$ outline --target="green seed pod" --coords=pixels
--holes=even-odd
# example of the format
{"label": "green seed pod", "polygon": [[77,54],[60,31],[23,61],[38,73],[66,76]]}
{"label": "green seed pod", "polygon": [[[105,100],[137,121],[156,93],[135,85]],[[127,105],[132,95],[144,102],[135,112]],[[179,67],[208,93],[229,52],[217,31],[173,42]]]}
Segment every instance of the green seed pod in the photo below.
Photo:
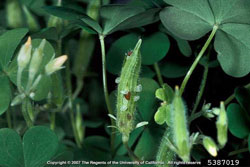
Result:
{"label": "green seed pod", "polygon": [[220,146],[222,148],[224,147],[227,141],[227,137],[228,123],[227,116],[224,104],[225,103],[221,102],[220,107],[220,112],[217,118],[216,126],[217,128],[217,139]]}
{"label": "green seed pod", "polygon": [[[60,17],[52,16],[52,14],[49,18],[47,25],[48,23],[48,27],[54,27],[56,28],[58,33],[60,34],[61,33],[63,29],[64,23],[63,19],[59,18]],[[58,0],[57,5],[57,6],[61,6],[62,0]]]}
{"label": "green seed pod", "polygon": [[82,122],[83,122],[82,119],[82,115],[80,110],[80,106],[79,104],[75,107],[77,108],[76,117],[76,123],[75,121],[76,126],[76,130],[79,137],[81,143],[83,142],[84,134],[84,128]]}
{"label": "green seed pod", "polygon": [[205,148],[209,153],[211,155],[214,157],[218,156],[217,155],[217,147],[213,139],[207,136],[204,136],[203,139],[202,144],[203,142],[203,145]]}
{"label": "green seed pod", "polygon": [[179,89],[178,85],[177,87],[176,85],[174,98],[172,102],[171,117],[172,127],[171,125],[173,136],[173,140],[174,144],[177,149],[177,153],[180,158],[182,158],[183,161],[189,161],[190,159],[190,154],[191,146],[189,140],[189,132],[187,128],[186,108],[180,95]]}
{"label": "green seed pod", "polygon": [[18,1],[19,0],[7,0],[7,9],[6,7],[7,13],[7,22],[9,27],[12,28],[18,28],[23,26],[23,20],[21,7]]}
{"label": "green seed pod", "polygon": [[38,31],[39,29],[40,28],[38,23],[33,15],[25,5],[22,6],[26,19],[27,23],[27,24],[31,32],[32,31]]}
{"label": "green seed pod", "polygon": [[176,157],[174,152],[168,147],[167,143],[167,139],[171,139],[172,137],[170,128],[166,128],[166,130],[163,137],[161,141],[161,143],[158,150],[156,158],[156,162],[162,162],[165,164],[163,165],[159,164],[159,165],[156,166],[158,167],[171,167],[174,165],[167,163],[170,161],[174,161]]}
{"label": "green seed pod", "polygon": [[48,27],[55,27],[58,33],[60,34],[62,32],[63,28],[64,21],[60,18],[55,16],[53,16],[51,15],[48,21]]}
{"label": "green seed pod", "polygon": [[138,85],[139,74],[141,66],[141,60],[140,47],[142,42],[141,38],[136,45],[132,53],[132,54],[126,56],[126,59],[124,64],[122,68],[121,74],[118,86],[117,103],[117,126],[119,130],[122,134],[122,138],[123,142],[127,142],[129,138],[129,136],[131,132],[134,128],[134,117],[136,109],[136,101],[139,100],[138,92],[142,91],[141,90],[141,85]]}
{"label": "green seed pod", "polygon": [[[94,51],[96,42],[95,35],[91,34],[85,30],[82,30],[81,35],[79,42],[78,47],[74,60],[73,68],[73,72],[77,78],[82,79],[82,78],[85,74],[90,62],[92,56]],[[88,16],[97,21],[98,21],[99,16],[99,12],[101,5],[101,1],[99,0],[91,0],[88,4],[87,11],[88,12],[86,12]]]}
{"label": "green seed pod", "polygon": [[41,63],[43,58],[43,50],[45,46],[46,42],[46,41],[47,40],[43,39],[38,48],[36,48],[34,52],[30,63],[29,70],[29,85],[31,85],[33,81],[35,76],[39,70],[40,68]]}

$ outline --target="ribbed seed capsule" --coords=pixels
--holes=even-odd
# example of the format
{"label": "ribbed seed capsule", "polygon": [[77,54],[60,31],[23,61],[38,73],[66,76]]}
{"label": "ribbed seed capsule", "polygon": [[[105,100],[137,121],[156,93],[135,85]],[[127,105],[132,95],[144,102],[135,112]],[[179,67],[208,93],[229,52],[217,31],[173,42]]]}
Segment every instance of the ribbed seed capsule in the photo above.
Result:
{"label": "ribbed seed capsule", "polygon": [[191,148],[189,140],[189,132],[187,128],[186,109],[186,108],[180,95],[178,86],[176,86],[175,91],[174,100],[173,98],[171,109],[171,118],[172,126],[173,140],[174,144],[177,149],[177,153],[180,158],[182,158],[183,161],[189,161],[190,159],[190,150]]}
{"label": "ribbed seed capsule", "polygon": [[217,120],[216,124],[217,130],[217,139],[220,146],[222,148],[224,147],[227,141],[227,135],[228,123],[227,116],[224,104],[222,101],[220,105],[220,110]]}
{"label": "ribbed seed capsule", "polygon": [[126,60],[122,68],[120,79],[120,81],[118,85],[117,106],[117,126],[122,135],[123,142],[127,142],[128,141],[130,132],[134,129],[134,116],[136,109],[136,102],[138,98],[138,92],[135,91],[138,84],[139,74],[141,66],[141,57],[140,52],[139,50],[142,42],[141,38],[136,45],[131,55],[129,55],[130,58]]}

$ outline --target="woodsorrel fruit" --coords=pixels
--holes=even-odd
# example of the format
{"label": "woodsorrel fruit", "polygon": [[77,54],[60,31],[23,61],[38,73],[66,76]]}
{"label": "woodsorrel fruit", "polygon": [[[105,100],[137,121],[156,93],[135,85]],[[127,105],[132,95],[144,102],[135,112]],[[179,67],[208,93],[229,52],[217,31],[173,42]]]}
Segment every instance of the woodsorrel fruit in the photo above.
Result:
{"label": "woodsorrel fruit", "polygon": [[140,92],[142,88],[141,87],[138,83],[140,70],[141,66],[141,59],[140,48],[142,41],[141,39],[140,39],[133,50],[131,55],[126,56],[124,64],[122,68],[121,75],[119,80],[117,98],[117,126],[122,135],[123,142],[127,142],[128,141],[130,132],[134,129],[134,117],[136,109],[136,103],[139,99],[138,92]]}
{"label": "woodsorrel fruit", "polygon": [[220,146],[222,148],[224,147],[227,141],[227,134],[228,124],[227,115],[225,109],[224,103],[222,101],[220,105],[220,110],[217,120],[216,124],[217,130],[217,139]]}
{"label": "woodsorrel fruit", "polygon": [[175,94],[174,98],[172,102],[171,117],[171,121],[172,125],[171,127],[173,135],[173,141],[175,146],[177,150],[177,153],[181,159],[182,158],[185,161],[189,161],[190,159],[190,154],[191,146],[189,140],[189,132],[187,126],[186,110],[186,106],[185,106],[179,91],[179,87],[177,85],[175,89]]}

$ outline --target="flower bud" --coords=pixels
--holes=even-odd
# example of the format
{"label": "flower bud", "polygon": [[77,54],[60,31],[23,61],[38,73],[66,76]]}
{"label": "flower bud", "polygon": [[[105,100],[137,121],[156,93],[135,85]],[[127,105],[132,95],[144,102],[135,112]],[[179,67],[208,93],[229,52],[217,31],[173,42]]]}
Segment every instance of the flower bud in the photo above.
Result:
{"label": "flower bud", "polygon": [[217,147],[213,139],[209,137],[205,136],[204,138],[203,136],[203,142],[202,140],[203,144],[203,145],[205,148],[209,153],[211,155],[214,157],[218,156],[217,155]]}
{"label": "flower bud", "polygon": [[22,70],[27,66],[30,61],[31,55],[32,44],[31,43],[31,38],[29,37],[25,44],[22,46],[18,54],[17,60],[18,64],[18,67]]}
{"label": "flower bud", "polygon": [[12,99],[11,106],[15,106],[21,104],[24,98],[25,98],[25,94],[21,94],[17,95],[13,100]]}
{"label": "flower bud", "polygon": [[49,75],[50,75],[55,72],[63,68],[62,67],[62,66],[67,59],[67,57],[68,56],[65,55],[61,56],[57,58],[53,59],[46,65],[45,70],[46,74]]}
{"label": "flower bud", "polygon": [[43,39],[38,48],[36,48],[34,52],[30,63],[29,72],[29,82],[31,82],[32,83],[34,78],[38,71],[40,67],[43,57],[43,52],[46,42],[46,41],[47,40]]}
{"label": "flower bud", "polygon": [[220,108],[220,112],[217,118],[216,126],[217,128],[217,139],[220,146],[222,148],[224,147],[227,141],[227,134],[228,124],[227,115],[225,109],[224,103],[222,102],[221,101]]}

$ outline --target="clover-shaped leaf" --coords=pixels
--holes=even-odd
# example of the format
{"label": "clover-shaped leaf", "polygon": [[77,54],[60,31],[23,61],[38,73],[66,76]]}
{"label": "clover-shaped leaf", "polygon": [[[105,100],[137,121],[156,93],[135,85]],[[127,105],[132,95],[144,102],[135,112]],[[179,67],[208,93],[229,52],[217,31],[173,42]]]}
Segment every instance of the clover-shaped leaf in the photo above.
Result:
{"label": "clover-shaped leaf", "polygon": [[23,143],[20,137],[15,130],[5,128],[0,130],[0,166],[9,167],[43,167],[47,161],[51,159],[57,150],[58,144],[58,140],[56,135],[49,128],[41,126],[37,126],[31,128],[25,133],[23,139]]}
{"label": "clover-shaped leaf", "polygon": [[168,103],[169,104],[171,103],[174,96],[174,92],[172,88],[167,84],[166,83],[162,85],[162,88],[157,89],[155,93],[155,96],[159,99]]}
{"label": "clover-shaped leaf", "polygon": [[227,108],[228,123],[229,131],[235,136],[239,138],[245,138],[249,135],[250,131],[249,124],[250,126],[250,123],[246,118],[245,112],[243,110],[238,104],[232,103]]}
{"label": "clover-shaped leaf", "polygon": [[243,87],[239,87],[235,89],[235,96],[240,105],[244,110],[246,114],[247,119],[250,121],[250,106],[249,102],[250,98],[250,91],[247,89]]}
{"label": "clover-shaped leaf", "polygon": [[[142,60],[142,64],[145,65],[152,65],[165,57],[170,47],[170,42],[168,38],[164,33],[159,32],[146,36],[142,37],[142,44],[141,48]],[[118,74],[121,70],[122,64],[126,53],[128,53],[135,45],[138,40],[139,36],[139,34],[132,33],[122,36],[122,37],[114,42],[108,52],[107,57],[107,69],[110,73],[114,74]]]}
{"label": "clover-shaped leaf", "polygon": [[161,10],[157,8],[146,10],[142,7],[139,7],[127,5],[106,5],[101,8],[101,15],[104,20],[103,30],[103,34],[105,34],[106,35],[119,30],[129,29],[138,27],[153,23],[159,20],[158,16],[158,12]]}
{"label": "clover-shaped leaf", "polygon": [[79,26],[83,28],[87,27],[87,29],[90,28],[94,31],[98,33],[101,33],[102,31],[102,29],[98,22],[92,19],[92,18],[85,14],[70,8],[54,6],[46,6],[48,7],[44,7],[45,11],[55,16],[63,18],[63,19],[76,21],[75,23],[79,25]]}
{"label": "clover-shaped leaf", "polygon": [[213,29],[215,25],[219,27],[216,33],[214,45],[216,51],[218,55],[218,59],[222,68],[229,76],[240,77],[247,75],[250,71],[249,62],[250,64],[250,28],[249,24],[250,10],[250,2],[243,0],[191,0],[187,1],[179,0],[163,0],[172,7],[167,7],[160,13],[160,17],[163,24],[171,33],[183,39],[190,40],[195,40],[200,38]]}
{"label": "clover-shaped leaf", "polygon": [[154,119],[157,124],[161,125],[165,123],[166,122],[168,126],[172,125],[170,123],[171,113],[170,109],[171,111],[171,104],[162,104],[164,105],[160,106],[154,116]]}
{"label": "clover-shaped leaf", "polygon": [[142,86],[142,92],[140,92],[140,99],[138,102],[138,111],[139,111],[143,121],[150,121],[153,115],[152,109],[156,109],[156,105],[155,92],[159,87],[158,83],[153,80],[153,79],[146,78],[142,78],[141,77],[140,82]]}
{"label": "clover-shaped leaf", "polygon": [[11,30],[6,32],[0,36],[0,100],[0,115],[2,114],[8,109],[11,98],[11,90],[9,80],[6,74],[8,74],[8,70],[7,69],[9,68],[11,60],[20,42],[27,33],[28,31],[29,30],[22,28],[18,29]]}

